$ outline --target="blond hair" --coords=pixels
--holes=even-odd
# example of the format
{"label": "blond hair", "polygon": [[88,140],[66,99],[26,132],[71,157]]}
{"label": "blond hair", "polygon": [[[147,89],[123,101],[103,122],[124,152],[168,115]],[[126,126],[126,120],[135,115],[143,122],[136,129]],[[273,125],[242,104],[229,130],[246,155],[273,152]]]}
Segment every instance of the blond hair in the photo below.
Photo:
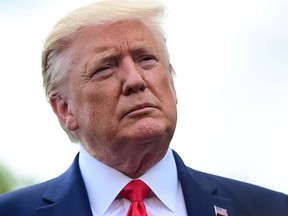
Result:
{"label": "blond hair", "polygon": [[[165,35],[162,26],[162,19],[165,11],[163,5],[158,2],[150,0],[106,0],[82,7],[71,12],[59,21],[54,27],[48,36],[44,45],[44,49],[42,53],[42,69],[43,83],[47,98],[57,95],[63,87],[63,83],[65,79],[65,75],[69,72],[71,60],[70,56],[64,52],[69,44],[73,36],[82,29],[91,26],[96,26],[114,23],[115,22],[129,20],[139,20],[142,22],[155,33],[159,42],[164,55],[167,57],[167,62],[169,62],[169,57],[165,41]],[[61,125],[68,135],[72,142],[78,142],[78,138],[73,131],[69,131],[62,125]]]}

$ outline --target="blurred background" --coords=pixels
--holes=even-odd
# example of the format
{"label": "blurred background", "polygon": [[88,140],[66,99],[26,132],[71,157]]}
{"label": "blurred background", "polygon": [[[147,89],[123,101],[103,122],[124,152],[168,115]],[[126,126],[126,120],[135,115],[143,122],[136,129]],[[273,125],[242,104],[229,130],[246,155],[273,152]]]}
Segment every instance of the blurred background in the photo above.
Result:
{"label": "blurred background", "polygon": [[[178,126],[171,145],[182,157],[187,165],[195,169],[255,184],[288,193],[288,74],[288,1],[284,0],[216,0],[180,0],[176,1],[162,0],[168,11],[164,25],[167,32],[167,43],[170,51],[171,61],[176,71],[175,83],[178,96]],[[41,53],[44,40],[56,21],[74,8],[94,2],[90,0],[52,0],[48,1],[30,0],[0,0],[0,93],[1,103],[0,110],[1,128],[0,157],[0,193],[55,177],[65,171],[71,163],[80,146],[71,143],[59,124],[44,96],[41,74]]]}

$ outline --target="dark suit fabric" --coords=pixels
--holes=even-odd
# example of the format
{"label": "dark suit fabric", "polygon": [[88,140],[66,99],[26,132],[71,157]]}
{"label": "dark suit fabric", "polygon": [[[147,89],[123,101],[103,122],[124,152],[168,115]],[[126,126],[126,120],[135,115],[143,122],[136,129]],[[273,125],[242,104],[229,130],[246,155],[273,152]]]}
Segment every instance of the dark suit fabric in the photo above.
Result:
{"label": "dark suit fabric", "polygon": [[[178,177],[181,183],[188,215],[191,216],[215,216],[214,205],[227,209],[229,216],[288,216],[288,199],[287,195],[249,184],[236,181],[225,178],[196,171],[185,166],[180,157],[174,151],[174,155],[178,171]],[[0,196],[0,216],[81,216],[92,216],[88,197],[80,171],[78,163],[78,155],[71,166],[65,173],[58,177],[49,181],[5,194]]]}

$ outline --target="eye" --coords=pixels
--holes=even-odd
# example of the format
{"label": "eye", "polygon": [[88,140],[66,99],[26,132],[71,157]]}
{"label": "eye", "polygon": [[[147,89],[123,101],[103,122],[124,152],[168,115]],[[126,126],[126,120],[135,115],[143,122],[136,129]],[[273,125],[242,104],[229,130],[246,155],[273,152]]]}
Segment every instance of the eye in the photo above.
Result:
{"label": "eye", "polygon": [[145,62],[149,62],[153,61],[153,62],[157,61],[156,57],[152,55],[148,55],[146,56],[142,56],[140,59],[140,61]]}
{"label": "eye", "polygon": [[108,72],[110,69],[111,71],[112,65],[104,65],[106,66],[102,66],[98,68],[95,70],[95,74],[106,72]]}
{"label": "eye", "polygon": [[156,57],[152,55],[144,55],[146,56],[141,56],[138,61],[139,64],[141,68],[146,69],[144,70],[148,70],[154,67],[154,65],[155,67],[158,61]]}
{"label": "eye", "polygon": [[94,79],[100,79],[100,80],[109,78],[110,77],[113,75],[116,69],[116,68],[115,64],[111,63],[106,63],[108,64],[99,65],[99,66],[94,68],[93,72],[91,74]]}

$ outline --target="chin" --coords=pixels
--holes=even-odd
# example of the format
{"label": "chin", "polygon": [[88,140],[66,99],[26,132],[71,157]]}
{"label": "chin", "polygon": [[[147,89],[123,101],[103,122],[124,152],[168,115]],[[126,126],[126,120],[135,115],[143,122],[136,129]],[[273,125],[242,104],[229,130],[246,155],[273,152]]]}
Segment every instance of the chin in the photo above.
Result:
{"label": "chin", "polygon": [[147,123],[149,122],[139,122],[127,131],[128,139],[135,143],[140,141],[141,142],[146,143],[156,141],[158,141],[162,139],[167,139],[167,137],[171,137],[172,139],[173,133],[173,127],[166,124],[162,124],[158,121],[151,122]]}

